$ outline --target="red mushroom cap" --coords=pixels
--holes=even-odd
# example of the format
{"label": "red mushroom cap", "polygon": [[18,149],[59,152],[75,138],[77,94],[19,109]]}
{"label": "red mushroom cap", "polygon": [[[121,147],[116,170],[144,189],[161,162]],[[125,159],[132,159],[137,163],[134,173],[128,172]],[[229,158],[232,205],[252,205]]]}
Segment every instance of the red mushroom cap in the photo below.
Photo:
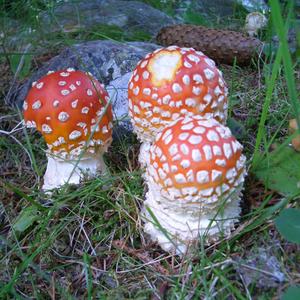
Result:
{"label": "red mushroom cap", "polygon": [[227,116],[227,88],[221,72],[217,68],[214,62],[202,53],[191,48],[180,48],[176,46],[171,46],[157,50],[149,54],[142,60],[138,64],[133,73],[128,86],[129,112],[136,132],[139,138],[143,141],[150,141],[154,140],[155,134],[172,121],[176,120],[182,116],[200,115],[205,118],[214,118],[224,124]]}
{"label": "red mushroom cap", "polygon": [[24,117],[27,127],[36,127],[42,134],[51,152],[60,156],[77,155],[84,147],[87,141],[90,140],[87,151],[91,152],[95,152],[95,146],[99,145],[105,149],[110,143],[112,138],[112,112],[111,105],[106,106],[109,99],[108,95],[103,86],[94,78],[89,74],[69,68],[69,69],[54,72],[50,72],[33,84],[23,105]]}
{"label": "red mushroom cap", "polygon": [[213,119],[202,119],[195,116],[191,118],[181,118],[175,123],[168,126],[159,134],[150,149],[150,164],[147,169],[149,178],[156,183],[164,196],[172,201],[177,200],[183,204],[200,204],[203,209],[211,209],[215,207],[219,201],[221,197],[228,195],[243,182],[245,173],[245,156],[242,155],[242,145],[237,141],[228,128]]}

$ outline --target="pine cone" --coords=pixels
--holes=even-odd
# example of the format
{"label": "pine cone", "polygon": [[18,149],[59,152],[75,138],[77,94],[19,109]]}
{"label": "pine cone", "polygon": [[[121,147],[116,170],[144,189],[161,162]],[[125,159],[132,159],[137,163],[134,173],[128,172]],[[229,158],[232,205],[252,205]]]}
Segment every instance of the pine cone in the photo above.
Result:
{"label": "pine cone", "polygon": [[165,27],[161,29],[156,38],[159,44],[164,46],[175,45],[182,47],[191,47],[202,52],[214,60],[219,63],[228,64],[233,65],[236,56],[236,63],[241,66],[250,64],[252,58],[256,60],[262,51],[263,45],[261,41],[255,38],[249,37],[241,33],[227,30],[217,30],[195,25],[187,25],[183,24],[181,25],[177,25]]}

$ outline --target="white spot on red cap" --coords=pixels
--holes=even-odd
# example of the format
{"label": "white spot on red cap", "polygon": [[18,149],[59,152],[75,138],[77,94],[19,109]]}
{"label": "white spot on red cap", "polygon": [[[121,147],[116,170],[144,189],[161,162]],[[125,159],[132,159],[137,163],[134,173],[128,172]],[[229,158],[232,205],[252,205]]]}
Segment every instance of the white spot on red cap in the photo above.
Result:
{"label": "white spot on red cap", "polygon": [[212,95],[210,94],[206,94],[203,98],[204,101],[209,104],[212,99]]}
{"label": "white spot on red cap", "polygon": [[194,128],[193,131],[198,134],[203,134],[206,130],[204,127],[198,126]]}
{"label": "white spot on red cap", "polygon": [[30,120],[26,121],[26,127],[31,128],[36,128],[36,124],[35,121],[31,121]]}
{"label": "white spot on red cap", "polygon": [[213,79],[215,75],[215,73],[211,70],[207,68],[205,70],[204,68],[204,73],[206,78],[209,80]]}
{"label": "white spot on red cap", "polygon": [[65,81],[58,81],[58,85],[60,86],[64,86],[68,83]]}
{"label": "white spot on red cap", "polygon": [[89,108],[88,107],[84,107],[81,109],[81,113],[84,114],[88,114],[89,110]]}
{"label": "white spot on red cap", "polygon": [[202,170],[204,171],[198,171],[196,175],[197,182],[201,184],[203,184],[209,182],[209,175],[208,171]]}
{"label": "white spot on red cap", "polygon": [[181,84],[175,83],[172,85],[172,89],[174,93],[178,93],[182,92],[182,87],[179,85]]}
{"label": "white spot on red cap", "polygon": [[223,145],[223,149],[225,157],[228,159],[232,156],[232,151],[231,147],[229,143],[224,143]]}
{"label": "white spot on red cap", "polygon": [[217,170],[212,170],[212,181],[217,181],[221,179],[222,177],[222,172]]}
{"label": "white spot on red cap", "polygon": [[186,105],[190,107],[195,107],[196,105],[196,100],[192,98],[187,98],[185,101]]}
{"label": "white spot on red cap", "polygon": [[181,151],[184,155],[188,155],[189,153],[189,149],[187,145],[183,143],[183,144],[180,145],[180,149]]}
{"label": "white spot on red cap", "polygon": [[107,126],[103,126],[102,131],[103,134],[105,134],[109,132]]}
{"label": "white spot on red cap", "polygon": [[214,90],[214,94],[217,96],[221,94],[221,90],[219,86],[217,86]]}
{"label": "white spot on red cap", "polygon": [[41,89],[43,87],[44,83],[42,82],[40,82],[36,84],[36,88],[39,89]]}
{"label": "white spot on red cap", "polygon": [[78,138],[82,135],[81,131],[76,130],[72,131],[69,135],[69,139],[71,140],[74,140]]}
{"label": "white spot on red cap", "polygon": [[84,129],[87,125],[87,124],[83,122],[79,122],[78,124],[77,122],[77,126],[78,126]]}
{"label": "white spot on red cap", "polygon": [[213,130],[209,130],[206,135],[207,135],[207,139],[210,141],[214,141],[218,142],[219,141],[219,137],[217,133]]}
{"label": "white spot on red cap", "polygon": [[91,89],[87,89],[87,94],[88,96],[92,96],[93,95],[93,91]]}
{"label": "white spot on red cap", "polygon": [[147,80],[148,79],[150,74],[149,73],[148,71],[144,71],[142,75],[143,79]]}
{"label": "white spot on red cap", "polygon": [[215,62],[212,60],[208,58],[205,58],[205,62],[211,67],[214,68],[215,66]]}
{"label": "white spot on red cap", "polygon": [[47,124],[43,124],[42,127],[42,132],[47,133],[45,134],[50,134],[52,132],[52,128]]}
{"label": "white spot on red cap", "polygon": [[53,102],[53,106],[56,107],[60,106],[59,105],[59,100],[54,100]]}
{"label": "white spot on red cap", "polygon": [[70,91],[66,89],[62,90],[61,89],[61,94],[64,96],[70,94]]}
{"label": "white spot on red cap", "polygon": [[189,75],[185,74],[182,78],[182,80],[185,85],[189,85],[190,83],[190,79]]}
{"label": "white spot on red cap", "polygon": [[39,107],[40,109],[42,105],[40,100],[36,100],[32,105],[32,109],[35,110],[39,109]]}
{"label": "white spot on red cap", "polygon": [[214,155],[219,156],[221,156],[222,155],[222,151],[220,147],[218,145],[214,145],[213,147],[213,151]]}
{"label": "white spot on red cap", "polygon": [[28,108],[28,104],[26,100],[25,100],[23,104],[23,110],[25,110],[25,112]]}
{"label": "white spot on red cap", "polygon": [[200,162],[202,159],[202,157],[199,149],[193,149],[192,152],[192,157],[193,161],[198,162]]}
{"label": "white spot on red cap", "polygon": [[79,100],[77,99],[71,102],[71,107],[75,109],[77,106]]}
{"label": "white spot on red cap", "polygon": [[184,130],[191,130],[194,126],[193,122],[192,122],[185,124],[181,126],[181,129]]}
{"label": "white spot on red cap", "polygon": [[187,168],[190,167],[191,164],[190,161],[185,159],[186,160],[182,160],[181,165],[183,168]]}
{"label": "white spot on red cap", "polygon": [[151,94],[151,89],[149,88],[144,88],[143,90],[143,94],[148,96],[149,95]]}
{"label": "white spot on red cap", "polygon": [[185,61],[184,62],[184,66],[187,68],[192,68],[192,66],[189,62]]}
{"label": "white spot on red cap", "polygon": [[203,151],[205,155],[206,160],[211,160],[212,158],[212,150],[210,145],[204,145],[203,147]]}
{"label": "white spot on red cap", "polygon": [[139,88],[137,85],[133,90],[133,94],[136,95],[140,94],[139,93]]}
{"label": "white spot on red cap", "polygon": [[146,67],[146,66],[148,62],[148,60],[144,60],[144,62],[143,60],[140,66],[142,68]]}
{"label": "white spot on red cap", "polygon": [[193,76],[193,80],[197,83],[204,83],[202,76],[199,74],[194,74]]}
{"label": "white spot on red cap", "polygon": [[185,140],[189,137],[189,133],[186,132],[184,133],[179,134],[178,138],[180,138],[178,139],[184,141]]}
{"label": "white spot on red cap", "polygon": [[59,113],[58,118],[61,122],[64,122],[68,120],[69,118],[69,114],[66,112],[63,111]]}
{"label": "white spot on red cap", "polygon": [[70,74],[67,72],[62,72],[59,74],[63,77],[68,77]]}
{"label": "white spot on red cap", "polygon": [[177,183],[186,183],[186,179],[184,175],[180,173],[178,174],[177,174],[174,176]]}
{"label": "white spot on red cap", "polygon": [[72,83],[69,87],[71,91],[72,91],[76,90],[76,86],[73,84]]}
{"label": "white spot on red cap", "polygon": [[176,144],[172,144],[170,148],[168,150],[171,156],[173,156],[178,153],[178,145]]}
{"label": "white spot on red cap", "polygon": [[219,166],[224,167],[226,166],[226,160],[224,159],[218,159],[214,162]]}
{"label": "white spot on red cap", "polygon": [[192,54],[188,54],[190,55],[187,55],[188,59],[193,62],[198,63],[200,60],[200,58]]}
{"label": "white spot on red cap", "polygon": [[191,135],[188,140],[192,145],[196,145],[201,143],[202,139],[203,138],[199,135]]}
{"label": "white spot on red cap", "polygon": [[197,96],[201,94],[201,89],[202,88],[198,87],[193,86],[192,90],[193,94],[197,95]]}

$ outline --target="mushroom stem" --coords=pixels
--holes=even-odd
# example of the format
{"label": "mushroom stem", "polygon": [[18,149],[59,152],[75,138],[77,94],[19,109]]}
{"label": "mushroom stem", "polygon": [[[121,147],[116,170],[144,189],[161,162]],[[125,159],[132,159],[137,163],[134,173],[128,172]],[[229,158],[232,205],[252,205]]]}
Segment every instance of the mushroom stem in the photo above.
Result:
{"label": "mushroom stem", "polygon": [[58,188],[66,183],[73,184],[78,184],[85,176],[92,177],[99,173],[102,174],[106,173],[107,169],[105,163],[103,159],[103,151],[99,151],[93,154],[89,153],[85,153],[81,158],[68,159],[62,158],[55,156],[48,152],[47,155],[48,160],[47,167],[44,177],[44,183],[42,189],[45,190],[51,190],[55,188]]}
{"label": "mushroom stem", "polygon": [[158,186],[153,182],[148,182],[148,190],[141,215],[145,222],[144,231],[148,234],[153,241],[157,241],[160,246],[167,252],[174,252],[178,255],[183,255],[193,249],[199,238],[204,238],[204,243],[210,243],[223,236],[229,236],[239,218],[241,211],[240,204],[240,200],[243,183],[243,174],[239,179],[240,184],[231,194],[224,199],[218,207],[209,208],[209,204],[193,203],[180,203],[173,201],[168,197],[163,196]]}
{"label": "mushroom stem", "polygon": [[139,157],[138,159],[141,166],[141,168],[145,168],[148,164],[149,166],[150,158],[150,151],[151,143],[147,141],[146,141],[141,144],[140,149]]}

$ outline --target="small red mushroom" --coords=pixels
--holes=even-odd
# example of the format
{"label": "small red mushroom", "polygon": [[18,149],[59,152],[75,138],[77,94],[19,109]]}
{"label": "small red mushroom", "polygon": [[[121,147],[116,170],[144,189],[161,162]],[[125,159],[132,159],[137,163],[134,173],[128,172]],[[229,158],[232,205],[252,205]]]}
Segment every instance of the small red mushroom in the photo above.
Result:
{"label": "small red mushroom", "polygon": [[[199,116],[181,118],[176,122],[166,127],[156,138],[150,149],[150,161],[146,168],[146,181],[148,185],[148,190],[144,206],[150,208],[161,226],[156,226],[150,214],[145,209],[143,213],[146,217],[145,232],[149,234],[152,240],[158,241],[162,248],[168,251],[174,250],[174,244],[178,254],[183,253],[201,236],[207,235],[210,240],[216,239],[222,232],[225,236],[229,235],[234,224],[238,219],[241,211],[240,204],[241,192],[246,172],[245,167],[245,157],[242,153],[242,146],[231,133],[229,129],[214,119],[203,119]],[[162,226],[167,231],[172,241],[160,230]]]}
{"label": "small red mushroom", "polygon": [[47,155],[48,159],[47,169],[44,178],[44,182],[43,189],[47,190],[55,188],[60,186],[67,182],[72,183],[78,183],[84,174],[94,175],[98,171],[104,171],[105,165],[102,157],[112,140],[112,111],[108,95],[103,86],[94,77],[87,73],[69,68],[67,69],[54,72],[50,72],[33,84],[23,104],[23,110],[25,123],[27,127],[34,127],[43,135],[48,147]]}
{"label": "small red mushroom", "polygon": [[[192,48],[182,48],[175,46],[159,49],[149,54],[142,60],[138,64],[133,73],[128,86],[129,114],[135,131],[142,144],[146,142],[151,143],[155,137],[165,126],[183,116],[201,115],[204,118],[214,118],[222,123],[226,123],[227,113],[227,96],[228,90],[221,72],[215,65],[214,61],[210,59],[201,52],[196,51]],[[141,149],[140,162],[147,161],[147,157],[143,158],[150,145],[144,144]]]}

